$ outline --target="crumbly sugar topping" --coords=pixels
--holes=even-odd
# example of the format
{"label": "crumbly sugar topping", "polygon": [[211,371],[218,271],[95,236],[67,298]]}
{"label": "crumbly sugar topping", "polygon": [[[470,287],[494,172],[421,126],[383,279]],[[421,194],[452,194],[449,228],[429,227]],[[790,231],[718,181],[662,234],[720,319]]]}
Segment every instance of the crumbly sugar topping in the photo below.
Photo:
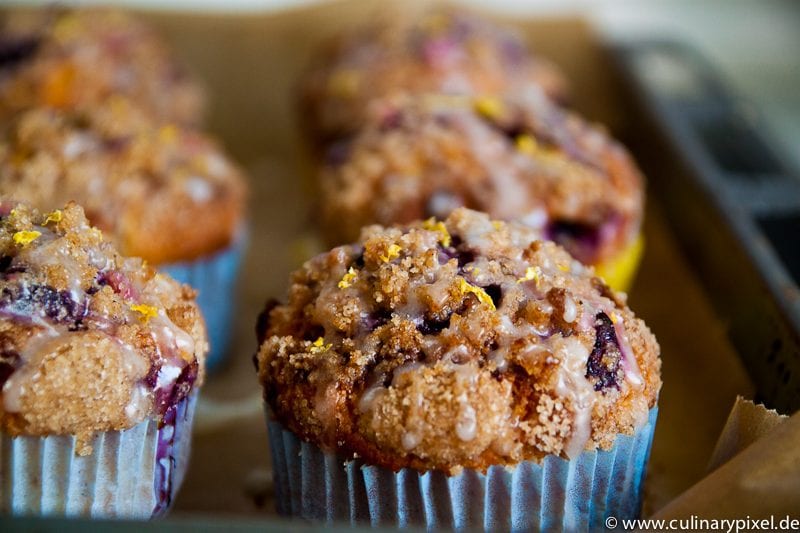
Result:
{"label": "crumbly sugar topping", "polygon": [[24,109],[41,106],[63,108],[96,104],[117,93],[136,100],[149,112],[164,119],[193,124],[201,123],[205,102],[204,91],[173,58],[167,46],[149,26],[121,11],[109,8],[88,8],[74,9],[51,8],[4,13],[5,17],[0,16],[0,118],[6,119]]}
{"label": "crumbly sugar topping", "polygon": [[209,138],[190,128],[155,120],[132,101],[115,95],[98,105],[67,110],[37,108],[22,113],[12,122],[0,144],[0,194],[46,209],[54,209],[74,200],[84,207],[89,220],[114,240],[123,254],[143,257],[156,264],[190,259],[213,252],[228,245],[240,224],[244,207],[245,180],[240,171]]}
{"label": "crumbly sugar topping", "polygon": [[520,37],[510,30],[496,26],[484,19],[463,10],[447,7],[431,9],[421,15],[397,13],[386,14],[379,22],[347,33],[324,49],[301,81],[302,114],[310,123],[309,128],[319,140],[328,141],[335,140],[358,130],[364,120],[364,109],[369,102],[392,95],[430,93],[479,95],[486,94],[503,94],[531,84],[541,86],[548,95],[558,100],[566,98],[566,84],[560,72],[548,62],[531,54]]}
{"label": "crumbly sugar topping", "polygon": [[358,244],[338,247],[309,261],[293,275],[286,305],[269,304],[260,321],[257,364],[266,399],[276,417],[293,432],[324,447],[392,469],[407,467],[453,473],[464,467],[482,470],[490,465],[540,459],[550,454],[572,458],[585,449],[609,448],[619,433],[630,434],[643,424],[656,401],[661,382],[659,348],[653,335],[625,304],[625,295],[612,292],[594,273],[552,242],[537,240],[537,233],[523,225],[497,221],[477,212],[458,208],[444,222],[432,219],[406,227],[366,227]]}
{"label": "crumbly sugar topping", "polygon": [[4,432],[27,435],[69,434],[78,436],[82,454],[92,451],[87,444],[95,432],[128,428],[149,417],[160,416],[202,382],[207,344],[204,323],[194,300],[194,291],[147,266],[142,260],[122,258],[103,237],[101,231],[89,225],[81,208],[74,204],[43,214],[25,205],[0,201],[0,420]]}
{"label": "crumbly sugar topping", "polygon": [[499,219],[521,221],[566,247],[577,258],[592,265],[613,257],[632,243],[639,232],[643,211],[643,179],[627,151],[598,128],[551,103],[538,89],[533,88],[509,98],[427,95],[390,99],[374,103],[367,126],[353,138],[333,145],[321,170],[321,219],[330,241],[337,243],[352,241],[363,225],[406,223],[431,216],[444,217],[459,205],[479,210]]}

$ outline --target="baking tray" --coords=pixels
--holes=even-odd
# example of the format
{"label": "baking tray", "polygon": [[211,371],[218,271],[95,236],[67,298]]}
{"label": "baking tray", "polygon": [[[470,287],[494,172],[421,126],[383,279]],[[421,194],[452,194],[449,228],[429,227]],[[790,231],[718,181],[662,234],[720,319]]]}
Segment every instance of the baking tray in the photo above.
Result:
{"label": "baking tray", "polygon": [[[614,51],[626,81],[624,90],[630,97],[632,116],[641,116],[640,127],[654,134],[644,137],[630,134],[629,144],[635,148],[651,179],[652,189],[668,210],[669,218],[685,251],[700,274],[713,299],[718,314],[727,323],[730,338],[741,355],[757,387],[757,398],[768,406],[789,414],[800,408],[800,204],[800,179],[771,147],[776,146],[763,119],[745,99],[735,94],[706,60],[689,47],[676,42],[650,39],[618,45]],[[663,142],[647,142],[657,134]]]}
{"label": "baking tray", "polygon": [[[177,53],[209,86],[213,104],[207,124],[249,172],[251,179],[251,241],[239,285],[235,330],[230,363],[209,379],[203,390],[196,422],[191,466],[169,519],[156,524],[180,527],[190,524],[214,527],[286,526],[275,517],[266,429],[252,359],[256,346],[253,322],[266,299],[284,296],[288,275],[309,250],[312,161],[300,142],[291,104],[294,82],[306,63],[313,46],[330,34],[371,18],[376,4],[362,0],[330,3],[278,12],[247,15],[143,13],[173,44]],[[703,477],[719,432],[737,395],[752,397],[755,389],[726,334],[726,325],[715,311],[706,288],[697,277],[665,219],[659,197],[651,194],[644,228],[646,252],[638,279],[630,295],[630,305],[654,331],[662,347],[664,385],[660,400],[660,412],[645,490],[645,516],[655,511]],[[666,140],[643,128],[623,95],[626,81],[619,75],[609,53],[585,21],[575,18],[521,19],[504,21],[518,26],[536,49],[560,65],[575,88],[573,106],[591,119],[604,123],[613,132],[629,138],[632,131],[655,150]],[[63,521],[7,520],[9,526],[62,527]],[[405,9],[418,8],[421,2],[402,3]]]}

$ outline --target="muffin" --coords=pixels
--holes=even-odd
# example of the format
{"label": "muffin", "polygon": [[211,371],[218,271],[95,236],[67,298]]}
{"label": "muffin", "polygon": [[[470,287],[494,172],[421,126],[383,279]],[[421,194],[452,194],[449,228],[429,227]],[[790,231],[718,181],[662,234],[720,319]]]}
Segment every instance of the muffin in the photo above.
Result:
{"label": "muffin", "polygon": [[617,289],[626,289],[642,248],[639,236],[643,213],[643,179],[634,161],[622,146],[607,136],[602,129],[551,103],[542,92],[532,88],[511,98],[501,99],[426,95],[382,101],[373,105],[368,124],[353,138],[331,146],[320,170],[321,204],[319,210],[323,230],[332,245],[352,241],[364,225],[406,223],[432,216],[443,217],[458,206],[481,210],[498,219],[522,221],[563,246],[578,260],[598,267],[607,281]]}
{"label": "muffin", "polygon": [[31,107],[46,106],[61,108],[98,103],[113,94],[120,94],[136,100],[142,107],[167,120],[193,124],[202,121],[205,103],[203,90],[172,57],[168,48],[149,26],[120,11],[106,8],[68,10],[53,9],[8,13],[0,25],[0,121],[19,111]]}
{"label": "muffin", "polygon": [[211,363],[216,362],[224,351],[228,333],[233,287],[244,240],[245,177],[211,139],[193,129],[154,119],[129,100],[117,95],[98,105],[60,110],[44,107],[28,110],[15,117],[0,144],[0,194],[30,203],[44,210],[51,210],[74,200],[84,207],[89,220],[113,240],[123,255],[141,257],[153,265],[164,269],[181,282],[189,283],[199,291],[199,302],[208,322],[212,349]]}
{"label": "muffin", "polygon": [[603,516],[632,517],[638,513],[642,478],[652,435],[661,380],[658,343],[646,326],[601,279],[553,242],[538,240],[538,233],[523,225],[490,220],[486,214],[458,208],[444,222],[433,219],[405,227],[366,227],[358,243],[339,247],[312,259],[292,275],[287,304],[268,304],[257,325],[260,347],[255,358],[267,408],[279,512],[306,518],[447,528],[588,530],[602,527]]}
{"label": "muffin", "polygon": [[512,92],[532,84],[542,87],[547,94],[560,101],[566,100],[566,84],[560,72],[546,60],[530,54],[520,37],[510,30],[497,27],[491,23],[468,12],[450,7],[433,9],[421,16],[412,16],[399,13],[385,14],[381,21],[340,36],[321,49],[299,83],[299,114],[309,138],[319,146],[357,132],[364,121],[364,110],[370,101],[401,94],[437,93],[477,95],[492,95]]}
{"label": "muffin", "polygon": [[44,215],[23,204],[0,201],[0,343],[0,470],[5,478],[0,487],[0,509],[6,514],[147,518],[165,511],[180,485],[187,460],[196,391],[203,380],[207,343],[204,322],[194,299],[194,291],[145,265],[142,260],[122,257],[86,219],[82,209],[73,203]]}

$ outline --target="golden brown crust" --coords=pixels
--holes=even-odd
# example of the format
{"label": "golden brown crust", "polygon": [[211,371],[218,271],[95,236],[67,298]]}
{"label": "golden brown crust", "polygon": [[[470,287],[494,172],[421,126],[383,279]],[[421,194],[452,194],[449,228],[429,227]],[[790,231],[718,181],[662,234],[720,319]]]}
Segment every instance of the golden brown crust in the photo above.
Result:
{"label": "golden brown crust", "polygon": [[[0,201],[0,391],[0,430],[15,435],[72,434],[84,445],[95,432],[128,428],[150,416],[161,416],[165,410],[187,396],[202,381],[207,344],[204,324],[195,300],[195,292],[148,267],[139,259],[126,259],[120,256],[97,229],[90,227],[81,208],[73,204],[45,215],[24,205]],[[83,454],[91,450],[83,445]]]}
{"label": "golden brown crust", "polygon": [[203,118],[205,103],[204,91],[173,59],[166,45],[149,27],[128,14],[110,8],[85,8],[81,9],[42,9],[31,12],[8,13],[0,26],[0,47],[9,52],[3,57],[7,59],[0,67],[0,117],[5,120],[23,109],[43,106],[59,108],[94,105],[115,94],[123,95],[137,101],[139,106],[164,119],[186,124],[199,124]]}
{"label": "golden brown crust", "polygon": [[231,244],[243,219],[246,185],[241,172],[210,139],[193,130],[153,120],[132,102],[121,97],[114,97],[98,106],[63,111],[41,108],[22,113],[10,126],[5,141],[0,146],[0,193],[50,210],[73,200],[83,205],[90,220],[115,240],[123,254],[142,257],[155,264],[192,260],[215,252]]}
{"label": "golden brown crust", "polygon": [[365,128],[348,141],[333,146],[331,155],[320,171],[322,227],[333,244],[354,240],[362,226],[372,223],[386,224],[405,223],[433,216],[443,217],[460,205],[485,212],[496,218],[521,221],[541,231],[543,236],[557,241],[583,262],[595,264],[616,256],[634,241],[639,232],[643,213],[643,178],[626,150],[601,129],[554,105],[534,88],[510,98],[474,98],[427,95],[376,102]]}
{"label": "golden brown crust", "polygon": [[520,39],[511,31],[499,28],[463,10],[448,7],[432,9],[419,18],[401,13],[385,13],[380,22],[341,36],[322,49],[299,83],[299,115],[310,138],[320,146],[358,131],[365,120],[365,110],[370,101],[403,94],[438,93],[481,95],[503,94],[531,84],[540,85],[553,99],[566,100],[567,85],[561,73],[545,59],[531,56]]}
{"label": "golden brown crust", "polygon": [[201,204],[190,202],[176,203],[173,198],[164,197],[151,199],[149,205],[139,204],[129,211],[120,221],[120,246],[128,255],[146,258],[156,265],[188,261],[210,255],[228,247],[242,229],[244,206],[244,187],[238,186],[220,190],[216,197]]}
{"label": "golden brown crust", "polygon": [[475,211],[457,209],[444,223],[431,220],[404,228],[367,227],[358,244],[336,248],[309,261],[293,274],[287,304],[271,307],[258,335],[264,340],[257,355],[258,370],[268,404],[279,421],[301,437],[328,449],[396,470],[404,467],[453,473],[464,467],[485,470],[489,465],[537,461],[550,454],[573,457],[585,449],[609,448],[618,434],[631,434],[643,424],[661,389],[659,347],[649,330],[599,278],[553,243],[537,240],[535,232],[521,225],[494,221]]}

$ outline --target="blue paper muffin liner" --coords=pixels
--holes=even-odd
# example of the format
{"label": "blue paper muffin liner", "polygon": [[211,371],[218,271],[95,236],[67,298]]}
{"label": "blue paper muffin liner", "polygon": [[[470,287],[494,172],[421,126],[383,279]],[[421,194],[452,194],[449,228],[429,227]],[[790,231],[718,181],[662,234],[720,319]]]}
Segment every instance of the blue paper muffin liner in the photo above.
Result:
{"label": "blue paper muffin liner", "polygon": [[183,480],[190,452],[192,427],[197,392],[170,408],[161,421],[152,417],[124,431],[110,431],[97,434],[91,443],[93,452],[85,457],[76,454],[77,441],[74,436],[53,435],[44,437],[0,435],[0,514],[23,516],[44,516],[145,519],[165,514]]}
{"label": "blue paper muffin liner", "polygon": [[420,526],[429,529],[454,529],[574,531],[603,530],[605,518],[612,516],[619,520],[637,517],[640,513],[642,486],[657,416],[657,407],[650,410],[647,423],[632,436],[620,435],[611,450],[587,451],[571,461],[548,455],[541,464],[526,461],[512,467],[492,466],[484,473],[467,469],[455,477],[439,472],[420,473],[409,468],[397,472],[336,456],[298,438],[279,423],[268,418],[269,437],[273,463],[277,508],[279,514],[323,522],[395,527]]}
{"label": "blue paper muffin liner", "polygon": [[198,291],[197,302],[202,312],[207,326],[210,350],[206,360],[206,368],[212,370],[224,361],[230,339],[236,293],[236,282],[246,247],[247,238],[245,232],[242,232],[231,246],[213,255],[190,262],[161,265],[160,269],[178,281],[190,285]]}

